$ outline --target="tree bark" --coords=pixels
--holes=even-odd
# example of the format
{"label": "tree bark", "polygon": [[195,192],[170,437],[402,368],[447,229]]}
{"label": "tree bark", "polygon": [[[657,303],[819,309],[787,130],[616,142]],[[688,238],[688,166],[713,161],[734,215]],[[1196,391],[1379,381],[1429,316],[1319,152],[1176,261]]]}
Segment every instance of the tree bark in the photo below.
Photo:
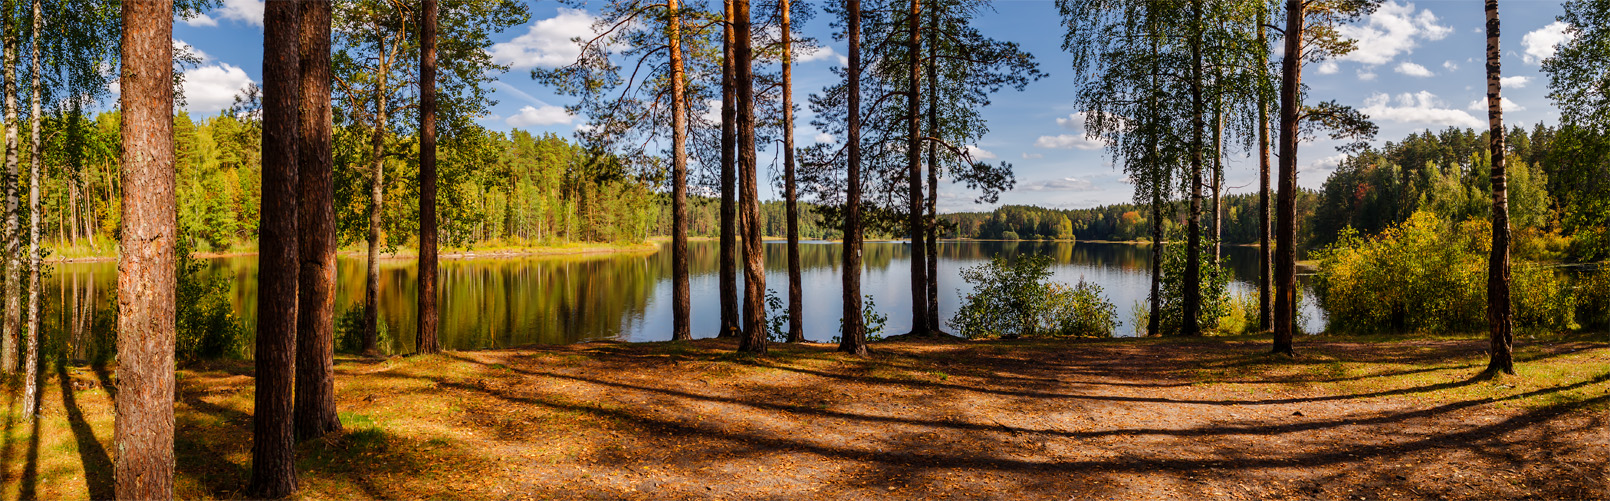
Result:
{"label": "tree bark", "polygon": [[[927,181],[928,195],[926,199],[925,234],[926,273],[927,323],[931,332],[938,333],[942,332],[939,316],[938,281],[938,244],[937,191],[939,159],[937,143],[931,141],[928,145],[928,170]],[[937,50],[939,27],[938,2],[928,7],[929,29],[927,35],[928,55],[926,64],[928,71],[926,76],[928,84],[928,136],[934,138],[940,137],[939,123],[938,64]]]}
{"label": "tree bark", "polygon": [[1295,200],[1297,192],[1296,174],[1299,119],[1299,94],[1301,75],[1301,38],[1304,28],[1306,5],[1300,0],[1286,0],[1285,54],[1283,58],[1280,97],[1279,173],[1276,222],[1277,226],[1276,241],[1274,331],[1272,352],[1295,356],[1293,341],[1295,329]]}
{"label": "tree bark", "polygon": [[283,498],[297,490],[294,445],[293,395],[298,301],[299,250],[297,230],[298,141],[299,117],[299,2],[273,1],[265,3],[264,18],[263,78],[262,192],[260,217],[258,313],[255,358],[256,377],[253,422],[252,471],[248,490],[254,497]]}
{"label": "tree bark", "polygon": [[1513,309],[1510,290],[1510,234],[1507,199],[1507,178],[1505,154],[1505,135],[1501,107],[1500,24],[1496,0],[1485,0],[1487,47],[1486,66],[1492,196],[1492,243],[1488,274],[1488,303],[1487,314],[1490,326],[1490,361],[1486,370],[1488,374],[1515,374],[1513,358]]}
{"label": "tree bark", "polygon": [[[1266,94],[1260,90],[1257,105],[1258,135],[1259,187],[1259,233],[1260,237],[1259,260],[1259,331],[1267,331],[1271,328],[1273,304],[1273,296],[1270,289],[1271,276],[1270,215],[1270,182],[1269,127],[1268,106]],[[1258,33],[1260,55],[1258,68],[1268,67],[1267,55],[1268,45],[1266,30],[1267,17],[1267,3],[1259,6]]]}
{"label": "tree bark", "polygon": [[416,332],[416,354],[431,354],[440,352],[437,332],[438,322],[438,283],[436,192],[437,139],[436,134],[437,108],[436,88],[437,58],[437,21],[439,0],[422,0],[421,9],[420,41],[422,48],[420,56],[420,162],[419,181],[420,185],[419,232],[420,245],[418,257],[418,310]]}
{"label": "tree bark", "polygon": [[687,225],[687,161],[686,146],[687,114],[686,87],[681,39],[681,8],[677,0],[667,0],[667,7],[670,14],[669,29],[669,43],[671,70],[672,130],[673,138],[673,226],[672,235],[673,293],[673,340],[691,340],[691,309]]}
{"label": "tree bark", "polygon": [[332,0],[308,0],[301,7],[299,29],[299,54],[301,103],[297,155],[298,172],[300,273],[298,279],[296,391],[294,404],[296,436],[303,440],[317,438],[342,429],[335,403],[333,364],[334,335],[333,324],[336,296],[337,247],[333,201],[333,179],[331,58]]}
{"label": "tree bark", "polygon": [[848,152],[846,204],[844,218],[842,282],[842,317],[841,340],[838,351],[864,357],[869,353],[862,316],[862,301],[860,283],[862,249],[860,212],[861,186],[860,172],[861,154],[860,134],[861,12],[860,0],[844,0],[848,51],[847,85],[848,91],[846,141]]}
{"label": "tree bark", "polygon": [[1214,213],[1212,221],[1211,234],[1214,241],[1214,251],[1213,255],[1214,263],[1218,264],[1222,256],[1223,221],[1224,215],[1222,196],[1224,168],[1223,163],[1223,110],[1216,96],[1214,111],[1213,151],[1215,156],[1213,160],[1212,204]]}
{"label": "tree bark", "polygon": [[382,227],[384,175],[384,143],[388,118],[386,94],[389,90],[386,81],[389,67],[383,62],[376,78],[376,104],[371,141],[372,163],[369,224],[367,239],[367,248],[363,346],[362,353],[367,356],[378,355],[378,336],[379,250],[383,239]]}
{"label": "tree bark", "polygon": [[[172,106],[172,0],[154,0],[122,3],[121,72],[121,143],[122,227],[117,279],[117,359],[113,478],[116,499],[171,499],[174,459],[175,252],[176,220]],[[7,92],[8,110],[14,110],[13,101],[14,92]]]}
{"label": "tree bark", "polygon": [[4,276],[3,319],[0,323],[0,337],[3,341],[4,353],[0,353],[0,373],[16,373],[20,368],[19,351],[22,339],[21,267],[23,267],[20,230],[19,181],[19,105],[17,99],[17,83],[18,45],[22,38],[14,16],[10,14],[11,6],[7,1],[4,25],[4,57],[6,150],[5,154],[6,174],[0,182],[5,200],[3,247],[5,254]]}
{"label": "tree bark", "polygon": [[743,334],[740,340],[739,352],[763,354],[767,351],[767,335],[765,323],[764,299],[765,295],[764,252],[759,214],[758,182],[756,165],[755,134],[753,56],[749,0],[733,0],[735,43],[733,53],[735,60],[734,78],[736,85],[736,141],[739,175],[741,182],[740,207],[742,214],[745,270],[743,310]]}
{"label": "tree bark", "polygon": [[737,231],[736,185],[737,180],[735,150],[735,102],[733,0],[724,0],[723,58],[721,132],[721,215],[719,292],[721,307],[721,323],[718,337],[737,337],[740,333],[737,287]]}
{"label": "tree bark", "polygon": [[908,111],[907,121],[908,207],[907,229],[910,240],[910,288],[912,296],[912,335],[930,335],[927,310],[928,304],[926,278],[927,268],[923,241],[924,215],[921,152],[922,148],[920,99],[921,95],[921,0],[910,0],[907,22],[907,41],[909,81],[906,96]]}
{"label": "tree bark", "polygon": [[788,292],[788,307],[789,323],[787,341],[793,343],[805,341],[803,330],[802,268],[799,245],[797,190],[795,163],[794,123],[792,93],[792,58],[791,7],[790,0],[780,0],[782,45],[782,67],[783,157],[785,173],[785,205],[787,230]]}
{"label": "tree bark", "polygon": [[1202,0],[1193,0],[1192,36],[1195,40],[1191,44],[1192,63],[1190,88],[1192,105],[1192,131],[1189,194],[1190,211],[1187,224],[1188,232],[1183,298],[1182,334],[1188,336],[1201,336],[1201,329],[1198,318],[1201,306],[1201,237],[1203,156],[1204,144],[1203,62],[1201,40],[1204,29]]}
{"label": "tree bark", "polygon": [[41,166],[43,158],[41,136],[41,87],[40,83],[41,67],[40,48],[42,28],[42,8],[40,0],[32,0],[32,35],[33,41],[30,45],[31,75],[30,99],[31,107],[29,209],[29,245],[27,327],[26,351],[24,356],[25,378],[24,412],[30,416],[38,416],[38,351],[39,347],[40,269],[41,260],[39,239]]}

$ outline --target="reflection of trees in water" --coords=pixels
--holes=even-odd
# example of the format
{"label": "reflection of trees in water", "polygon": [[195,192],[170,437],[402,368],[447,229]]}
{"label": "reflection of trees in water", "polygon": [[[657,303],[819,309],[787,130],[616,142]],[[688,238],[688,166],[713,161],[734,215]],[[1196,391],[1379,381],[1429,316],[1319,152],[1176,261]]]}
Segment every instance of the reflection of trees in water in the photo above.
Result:
{"label": "reflection of trees in water", "polygon": [[47,359],[62,357],[74,362],[109,362],[115,353],[115,291],[116,271],[115,262],[63,263],[54,265],[54,272],[41,277],[41,355]]}

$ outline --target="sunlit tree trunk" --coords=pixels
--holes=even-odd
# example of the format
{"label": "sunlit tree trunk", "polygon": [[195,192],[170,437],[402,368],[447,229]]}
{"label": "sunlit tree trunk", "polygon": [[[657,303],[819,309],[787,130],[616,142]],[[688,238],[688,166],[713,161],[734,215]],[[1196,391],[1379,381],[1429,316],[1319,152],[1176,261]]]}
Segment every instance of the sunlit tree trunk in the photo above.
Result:
{"label": "sunlit tree trunk", "polygon": [[737,288],[738,244],[736,239],[738,230],[736,201],[737,191],[736,185],[737,181],[735,150],[736,119],[735,102],[733,0],[724,0],[722,97],[721,128],[721,215],[719,292],[721,307],[721,323],[718,337],[737,337],[740,332]]}
{"label": "sunlit tree trunk", "polygon": [[[1270,208],[1270,189],[1269,120],[1266,94],[1260,90],[1257,104],[1259,180],[1259,236],[1260,240],[1259,257],[1259,331],[1270,330],[1272,321],[1273,297],[1270,288],[1271,283]],[[1266,30],[1267,18],[1267,2],[1259,6],[1258,27],[1258,36],[1260,51],[1258,68],[1264,68],[1268,66],[1266,50],[1268,46]]]}
{"label": "sunlit tree trunk", "polygon": [[1274,329],[1272,352],[1295,356],[1293,341],[1295,326],[1295,232],[1295,201],[1297,194],[1296,175],[1299,117],[1299,94],[1301,81],[1301,35],[1304,30],[1306,5],[1300,0],[1287,0],[1285,38],[1280,95],[1279,173],[1276,222],[1276,241]]}
{"label": "sunlit tree trunk", "polygon": [[1214,243],[1214,260],[1216,265],[1222,256],[1223,220],[1225,213],[1223,209],[1222,198],[1224,168],[1223,163],[1223,110],[1221,105],[1217,104],[1217,97],[1214,112],[1213,151],[1214,155],[1213,164],[1212,198],[1213,214],[1211,233]]}
{"label": "sunlit tree trunk", "polygon": [[19,350],[21,346],[21,270],[23,266],[19,220],[19,134],[17,88],[18,45],[21,41],[20,30],[13,15],[14,7],[10,0],[3,2],[4,14],[4,70],[6,149],[5,156],[6,172],[0,183],[5,200],[3,231],[4,265],[3,317],[0,321],[0,337],[3,341],[4,353],[0,353],[0,372],[14,373],[19,370]]}
{"label": "sunlit tree trunk", "polygon": [[672,235],[674,340],[691,340],[691,309],[687,225],[687,155],[686,150],[687,102],[681,34],[682,14],[678,0],[667,0],[669,15],[669,49],[670,53],[673,151],[673,224]]}
{"label": "sunlit tree trunk", "polygon": [[785,188],[788,275],[789,279],[788,302],[789,326],[787,342],[803,342],[802,272],[800,259],[797,196],[795,169],[794,125],[792,93],[792,33],[790,0],[781,0],[782,66],[782,96],[784,148]]}
{"label": "sunlit tree trunk", "polygon": [[1485,0],[1487,47],[1486,70],[1491,162],[1492,220],[1492,243],[1488,274],[1488,302],[1487,315],[1490,323],[1491,353],[1487,373],[1514,374],[1513,351],[1513,310],[1510,291],[1510,231],[1508,215],[1505,143],[1501,103],[1500,24],[1496,0]]}
{"label": "sunlit tree trunk", "polygon": [[928,306],[926,276],[927,270],[924,246],[924,215],[921,153],[922,149],[920,96],[921,98],[921,0],[910,0],[907,27],[908,86],[906,90],[908,133],[906,149],[908,172],[908,217],[907,228],[910,240],[910,281],[912,297],[912,335],[928,335],[931,331],[928,325]]}
{"label": "sunlit tree trunk", "polygon": [[[117,279],[117,386],[114,431],[113,475],[116,499],[173,499],[174,442],[175,256],[176,211],[173,138],[172,33],[173,8],[170,0],[122,2],[121,72],[121,141],[122,227]],[[11,92],[7,92],[8,114],[15,109]]]}
{"label": "sunlit tree trunk", "polygon": [[263,81],[262,190],[259,232],[258,316],[254,355],[256,380],[253,413],[252,474],[247,491],[256,497],[281,499],[297,489],[294,446],[293,391],[295,367],[299,275],[298,214],[298,143],[300,92],[298,34],[300,2],[272,1],[264,5]]}
{"label": "sunlit tree trunk", "polygon": [[848,50],[847,84],[848,88],[846,142],[848,154],[846,205],[844,217],[844,242],[842,276],[842,326],[841,341],[837,351],[863,356],[868,354],[865,328],[863,324],[860,279],[862,260],[861,221],[860,217],[861,181],[860,176],[861,150],[860,138],[861,10],[860,0],[844,0]]}
{"label": "sunlit tree trunk", "polygon": [[331,68],[332,4],[330,0],[308,0],[301,7],[299,29],[299,52],[301,107],[299,118],[298,153],[299,240],[301,266],[299,274],[295,411],[296,436],[303,440],[321,437],[342,429],[335,403],[333,366],[334,318],[336,295],[337,247],[333,201],[332,97]]}
{"label": "sunlit tree trunk", "polygon": [[745,269],[743,309],[743,334],[740,340],[739,352],[763,354],[767,351],[767,335],[765,323],[764,300],[765,295],[764,254],[759,207],[755,144],[755,133],[753,56],[749,0],[733,0],[733,24],[735,40],[733,54],[735,62],[734,75],[736,86],[736,142],[739,176],[741,183],[740,203]]}
{"label": "sunlit tree trunk", "polygon": [[436,133],[437,109],[436,86],[437,63],[436,59],[438,0],[421,0],[419,109],[420,129],[420,160],[419,181],[420,185],[418,279],[418,310],[416,330],[416,354],[432,354],[440,351],[437,334],[438,320],[438,296],[437,292],[438,272],[437,252],[436,181],[437,140]]}
{"label": "sunlit tree trunk", "polygon": [[387,94],[389,90],[386,82],[389,69],[382,63],[382,69],[376,79],[376,103],[371,140],[372,163],[369,224],[367,239],[366,282],[364,302],[363,353],[370,356],[378,354],[377,340],[378,336],[379,252],[383,237],[382,226],[384,183],[384,142],[388,120],[387,105]]}
{"label": "sunlit tree trunk", "polygon": [[31,75],[30,92],[31,106],[29,208],[29,246],[27,326],[27,343],[24,357],[25,391],[23,408],[28,415],[38,415],[38,352],[39,346],[40,270],[41,260],[39,236],[40,214],[41,210],[40,199],[41,166],[43,158],[41,136],[41,61],[40,52],[42,20],[41,0],[32,0],[32,28],[33,40],[30,46]]}

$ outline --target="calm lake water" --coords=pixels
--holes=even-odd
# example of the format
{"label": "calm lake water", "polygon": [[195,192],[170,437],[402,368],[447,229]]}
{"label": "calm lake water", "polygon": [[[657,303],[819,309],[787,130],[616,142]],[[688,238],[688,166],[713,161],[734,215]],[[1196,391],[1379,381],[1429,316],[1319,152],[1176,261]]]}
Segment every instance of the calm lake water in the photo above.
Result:
{"label": "calm lake water", "polygon": [[[447,349],[483,349],[537,343],[566,343],[591,340],[658,341],[671,339],[671,261],[668,243],[655,253],[456,259],[441,262],[441,341]],[[1119,336],[1136,334],[1135,307],[1148,293],[1150,247],[1136,244],[1047,242],[966,242],[940,243],[940,318],[949,320],[970,288],[958,278],[961,269],[981,264],[994,255],[1043,254],[1054,258],[1054,280],[1072,283],[1083,279],[1100,285],[1120,315]],[[42,319],[47,336],[70,337],[75,352],[112,326],[115,262],[58,264],[43,283],[45,306]],[[841,291],[839,265],[842,246],[831,242],[805,242],[801,244],[806,338],[825,342],[838,334]],[[910,329],[909,246],[900,242],[868,242],[864,249],[863,293],[873,296],[877,309],[889,317],[883,335],[902,334]],[[416,273],[412,259],[381,260],[380,302],[393,353],[412,352],[417,311]],[[714,241],[689,242],[694,337],[714,337],[718,324],[718,243]],[[256,256],[212,259],[212,271],[233,276],[232,304],[249,326],[256,322]],[[337,312],[361,309],[365,276],[361,258],[339,259]],[[1236,294],[1256,289],[1257,249],[1252,247],[1224,247],[1235,278],[1232,289]],[[787,287],[785,248],[782,242],[766,242],[767,285],[785,298]],[[1305,332],[1322,331],[1325,317],[1311,301],[1304,301],[1301,315]]]}

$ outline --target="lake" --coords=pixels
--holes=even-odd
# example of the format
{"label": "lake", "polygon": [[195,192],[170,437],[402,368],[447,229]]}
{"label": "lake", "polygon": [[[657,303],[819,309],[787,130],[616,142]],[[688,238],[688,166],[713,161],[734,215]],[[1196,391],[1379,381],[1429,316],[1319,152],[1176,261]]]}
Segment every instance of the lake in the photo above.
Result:
{"label": "lake", "polygon": [[[446,259],[441,262],[440,336],[443,348],[459,350],[493,348],[536,343],[553,344],[593,340],[660,341],[671,339],[671,261],[668,243],[657,252],[576,255]],[[1125,243],[957,241],[940,243],[940,315],[948,321],[970,288],[958,278],[961,269],[981,264],[994,255],[1044,254],[1053,258],[1053,280],[1073,283],[1083,279],[1100,285],[1119,313],[1118,336],[1136,335],[1135,306],[1147,296],[1150,246]],[[42,284],[45,304],[41,315],[48,341],[71,339],[72,358],[83,359],[85,349],[112,327],[116,262],[58,263]],[[837,242],[801,242],[801,252],[806,338],[824,342],[837,335],[841,309],[840,246]],[[909,246],[902,242],[867,242],[864,248],[863,293],[873,296],[878,310],[889,317],[882,335],[902,334],[910,329]],[[412,259],[382,259],[379,303],[393,353],[411,353],[417,312],[416,273]],[[695,241],[689,243],[693,336],[714,337],[719,323],[717,241]],[[231,303],[248,326],[256,320],[256,256],[213,258],[210,271],[232,276]],[[365,274],[362,258],[342,256],[338,263],[338,312],[362,309]],[[1235,279],[1230,288],[1236,293],[1256,290],[1257,248],[1225,247],[1224,252]],[[785,247],[782,242],[766,242],[767,286],[786,299],[787,281]],[[1310,299],[1303,302],[1301,318],[1305,333],[1324,329],[1324,316]]]}

